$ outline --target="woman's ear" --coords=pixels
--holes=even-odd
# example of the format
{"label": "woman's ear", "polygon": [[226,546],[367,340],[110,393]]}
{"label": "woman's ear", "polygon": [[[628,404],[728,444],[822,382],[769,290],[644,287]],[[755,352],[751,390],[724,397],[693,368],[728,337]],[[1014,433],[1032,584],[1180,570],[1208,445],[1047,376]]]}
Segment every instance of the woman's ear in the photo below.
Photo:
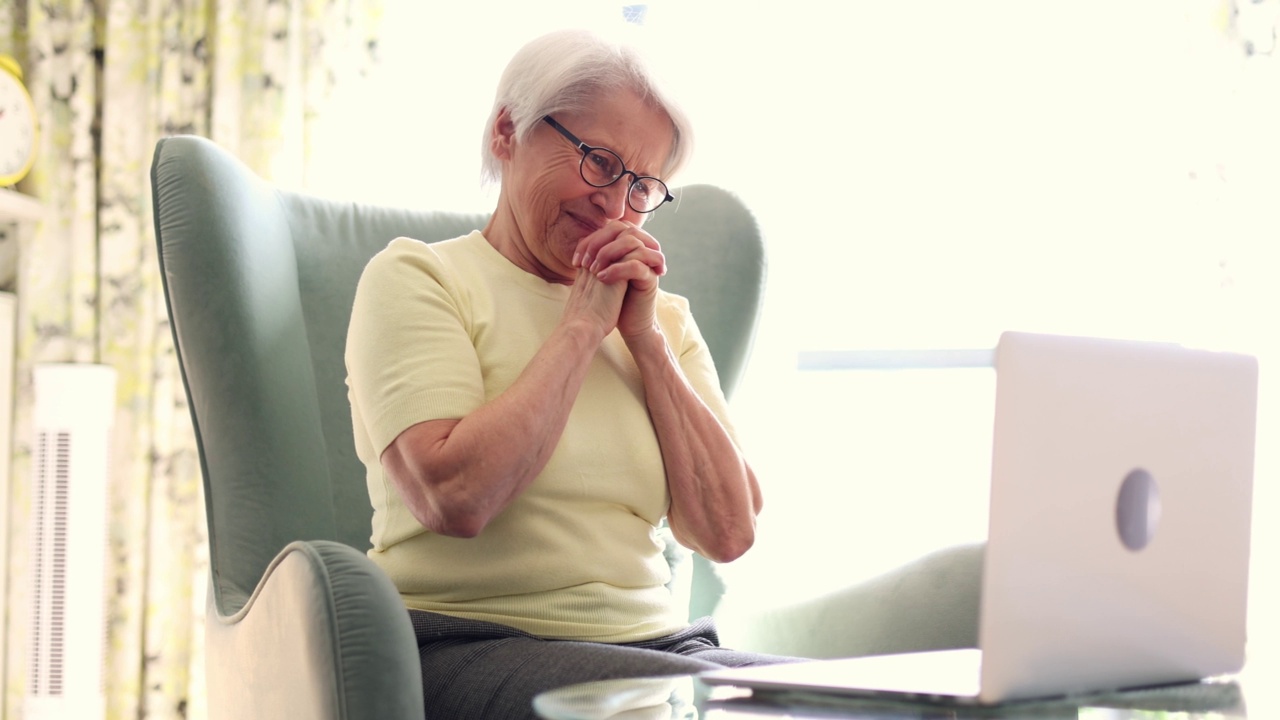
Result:
{"label": "woman's ear", "polygon": [[515,126],[508,109],[504,107],[499,110],[491,131],[490,145],[493,155],[499,160],[510,160],[515,138]]}

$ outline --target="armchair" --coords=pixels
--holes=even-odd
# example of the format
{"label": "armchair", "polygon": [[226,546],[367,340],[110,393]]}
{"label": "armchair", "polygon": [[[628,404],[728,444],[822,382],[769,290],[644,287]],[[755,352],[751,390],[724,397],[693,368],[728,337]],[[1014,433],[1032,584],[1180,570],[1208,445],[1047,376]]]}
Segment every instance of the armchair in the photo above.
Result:
{"label": "armchair", "polygon": [[[177,352],[195,429],[206,502],[211,570],[206,639],[207,687],[211,718],[422,718],[424,713],[417,651],[409,619],[393,585],[367,557],[372,512],[365,489],[364,468],[354,453],[342,350],[356,284],[367,260],[397,235],[437,242],[485,225],[486,215],[411,211],[331,201],[277,189],[210,140],[181,135],[159,141],[150,171],[159,259]],[[727,393],[741,376],[755,328],[765,273],[763,243],[753,217],[736,197],[705,184],[682,189],[679,204],[653,218],[648,226],[661,239],[671,268],[663,286],[689,298]],[[668,555],[678,569],[672,589],[702,613],[714,606],[718,586],[705,560],[688,563],[689,554],[672,543]]]}

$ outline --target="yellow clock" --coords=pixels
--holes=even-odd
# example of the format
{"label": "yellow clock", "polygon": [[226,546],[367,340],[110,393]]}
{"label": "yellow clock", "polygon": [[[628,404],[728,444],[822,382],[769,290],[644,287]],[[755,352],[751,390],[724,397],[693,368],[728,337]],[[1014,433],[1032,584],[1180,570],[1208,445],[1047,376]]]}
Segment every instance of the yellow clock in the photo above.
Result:
{"label": "yellow clock", "polygon": [[0,55],[0,186],[12,186],[27,175],[34,163],[37,147],[37,120],[36,111],[30,95],[23,84],[20,66],[10,55]]}

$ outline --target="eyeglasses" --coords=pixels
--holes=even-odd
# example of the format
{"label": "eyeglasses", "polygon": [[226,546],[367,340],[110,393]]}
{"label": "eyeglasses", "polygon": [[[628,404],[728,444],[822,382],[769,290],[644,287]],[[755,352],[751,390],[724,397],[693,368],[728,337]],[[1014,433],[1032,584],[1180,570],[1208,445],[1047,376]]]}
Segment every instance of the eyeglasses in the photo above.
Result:
{"label": "eyeglasses", "polygon": [[627,192],[627,204],[635,211],[641,213],[651,213],[666,202],[674,200],[664,182],[651,176],[641,176],[626,168],[620,156],[609,149],[587,145],[549,116],[544,116],[543,120],[554,128],[577,147],[584,154],[580,163],[580,173],[585,182],[594,187],[609,187],[625,175],[633,176]]}

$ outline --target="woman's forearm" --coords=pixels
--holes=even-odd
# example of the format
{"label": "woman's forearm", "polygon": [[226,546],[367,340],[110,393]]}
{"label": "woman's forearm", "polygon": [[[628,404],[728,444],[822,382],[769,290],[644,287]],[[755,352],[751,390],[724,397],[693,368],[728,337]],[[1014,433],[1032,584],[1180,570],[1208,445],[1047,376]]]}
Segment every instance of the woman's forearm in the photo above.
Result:
{"label": "woman's forearm", "polygon": [[457,537],[474,537],[516,497],[543,470],[559,440],[600,340],[598,330],[585,323],[561,322],[510,388],[463,418],[422,422],[403,431],[382,455],[383,466],[418,521],[434,532]]}
{"label": "woman's forearm", "polygon": [[649,411],[656,429],[664,461],[671,498],[668,520],[677,539],[711,560],[726,562],[741,556],[754,542],[756,516],[761,509],[762,497],[755,476],[724,427],[690,385],[662,334],[655,328],[654,332],[626,339],[641,372]]}

